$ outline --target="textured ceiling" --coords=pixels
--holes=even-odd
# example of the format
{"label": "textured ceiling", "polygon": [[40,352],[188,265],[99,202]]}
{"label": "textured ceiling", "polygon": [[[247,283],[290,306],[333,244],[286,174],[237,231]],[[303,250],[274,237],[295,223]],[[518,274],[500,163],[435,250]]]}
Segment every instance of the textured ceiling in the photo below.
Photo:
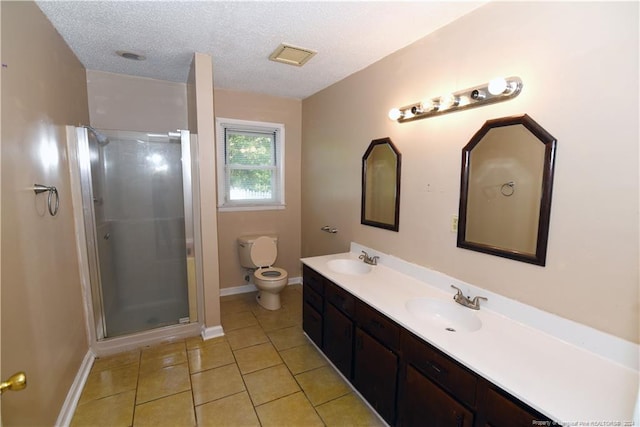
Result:
{"label": "textured ceiling", "polygon": [[[111,72],[185,83],[194,52],[208,53],[214,60],[214,87],[303,99],[419,39],[485,3],[460,1],[366,1],[344,2],[340,1],[284,2],[262,1],[48,1],[36,2],[87,69]],[[268,57],[282,42],[319,52],[305,66],[297,67],[269,61]],[[148,59],[138,62],[124,59],[116,55],[117,50],[130,51],[144,55]]]}

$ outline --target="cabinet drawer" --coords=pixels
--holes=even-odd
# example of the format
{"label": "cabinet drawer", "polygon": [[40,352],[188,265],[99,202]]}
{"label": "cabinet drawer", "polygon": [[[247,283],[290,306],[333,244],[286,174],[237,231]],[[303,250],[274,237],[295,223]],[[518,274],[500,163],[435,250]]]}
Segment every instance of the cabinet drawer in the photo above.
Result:
{"label": "cabinet drawer", "polygon": [[355,298],[349,293],[343,289],[329,281],[325,281],[325,298],[327,302],[332,304],[345,314],[351,318],[354,318],[355,304]]}
{"label": "cabinet drawer", "polygon": [[323,313],[323,297],[319,294],[312,288],[309,286],[303,286],[303,300],[310,305],[316,309],[319,313]]}
{"label": "cabinet drawer", "polygon": [[360,327],[392,350],[398,350],[400,329],[397,325],[386,317],[367,305],[359,302],[356,308],[356,321]]}
{"label": "cabinet drawer", "polygon": [[412,365],[419,371],[456,397],[457,399],[473,408],[475,405],[476,397],[477,377],[475,375],[428,344],[408,333],[403,333],[402,336],[401,350],[407,363]]}
{"label": "cabinet drawer", "polygon": [[306,285],[310,287],[314,290],[321,296],[323,295],[323,276],[318,273],[314,270],[310,268],[303,264],[303,281],[304,285]]}

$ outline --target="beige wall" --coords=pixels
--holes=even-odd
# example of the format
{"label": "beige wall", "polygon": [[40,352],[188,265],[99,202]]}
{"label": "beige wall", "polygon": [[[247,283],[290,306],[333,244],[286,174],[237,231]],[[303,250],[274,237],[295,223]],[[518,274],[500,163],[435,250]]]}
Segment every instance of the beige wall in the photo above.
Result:
{"label": "beige wall", "polygon": [[[29,387],[18,393],[9,392],[2,395],[2,424],[7,425],[53,425],[88,348],[78,267],[66,147],[65,124],[89,123],[85,70],[44,16],[33,2],[2,2],[2,62],[8,66],[2,69],[2,329],[1,337],[2,379],[17,371],[26,370]],[[60,197],[59,213],[54,218],[45,212],[46,195],[35,196],[30,188],[35,183],[57,186]]]}
{"label": "beige wall", "polygon": [[[300,163],[301,153],[301,100],[282,98],[258,94],[215,89],[215,105],[217,117],[278,123],[285,124],[285,198],[286,208],[282,210],[227,212],[218,213],[220,269],[221,288],[240,286],[245,285],[244,277],[245,273],[239,263],[236,240],[240,235],[259,234],[278,234],[278,256],[276,265],[287,270],[290,278],[301,277],[300,256],[300,231],[301,225],[300,200],[301,188],[300,183],[301,167]],[[215,192],[215,186],[210,190]]]}
{"label": "beige wall", "polygon": [[186,84],[91,70],[87,70],[87,81],[91,126],[100,129],[109,129],[156,132],[172,132],[178,129],[188,129],[187,114],[187,97]]}
{"label": "beige wall", "polygon": [[[218,228],[218,246],[220,266],[220,288],[244,286],[244,272],[239,264],[236,245],[237,237],[242,235],[266,233],[279,235],[277,266],[287,269],[290,278],[300,277],[300,232],[301,222],[300,203],[301,114],[301,101],[258,94],[215,89],[215,116],[236,119],[283,123],[285,127],[285,195],[286,209],[269,211],[222,212],[217,214]],[[188,110],[196,111],[193,104],[197,90],[194,85],[190,85],[88,70],[89,106],[92,126],[105,129],[150,130],[162,132],[199,125]],[[217,195],[216,180],[202,178],[200,184],[203,194]],[[215,172],[215,166],[212,162],[207,168],[210,174]],[[215,221],[211,215],[203,215],[203,221]],[[206,155],[200,161],[200,166],[208,164]],[[206,301],[210,300],[213,291],[209,290]],[[208,319],[207,325],[212,326]]]}
{"label": "beige wall", "polygon": [[[302,204],[302,256],[347,251],[351,240],[436,270],[503,295],[632,341],[639,342],[638,130],[639,126],[638,91],[638,3],[492,2],[421,40],[303,101]],[[450,220],[458,208],[462,148],[487,119],[527,113],[558,140],[558,146],[546,268],[457,248],[455,233],[450,232]],[[360,225],[360,159],[372,139],[389,136],[402,153],[402,176],[400,229],[398,233]],[[485,82],[498,75],[520,75],[525,85],[519,97],[504,103],[403,124],[394,123],[385,118],[389,109]],[[318,229],[326,224],[338,227],[339,233],[332,236]]]}

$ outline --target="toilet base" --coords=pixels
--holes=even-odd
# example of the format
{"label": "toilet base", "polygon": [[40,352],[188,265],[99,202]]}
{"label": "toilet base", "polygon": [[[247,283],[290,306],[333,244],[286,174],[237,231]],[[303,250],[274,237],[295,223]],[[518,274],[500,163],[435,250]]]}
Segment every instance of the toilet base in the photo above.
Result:
{"label": "toilet base", "polygon": [[259,290],[256,296],[256,300],[259,305],[268,310],[277,310],[281,308],[280,295],[260,290]]}

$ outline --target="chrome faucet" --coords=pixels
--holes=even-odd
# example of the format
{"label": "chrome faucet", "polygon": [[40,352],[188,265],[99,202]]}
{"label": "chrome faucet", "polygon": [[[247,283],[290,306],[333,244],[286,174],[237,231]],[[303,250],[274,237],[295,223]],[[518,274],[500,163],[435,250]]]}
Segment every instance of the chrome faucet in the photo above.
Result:
{"label": "chrome faucet", "polygon": [[362,255],[359,256],[359,260],[360,259],[364,261],[364,263],[372,265],[377,265],[377,260],[380,258],[377,256],[370,257],[365,251],[362,251]]}
{"label": "chrome faucet", "polygon": [[467,297],[463,295],[462,290],[453,285],[450,286],[458,291],[453,297],[454,301],[468,308],[475,310],[479,310],[480,308],[479,300],[483,300],[488,301],[487,297],[476,296],[471,300]]}

